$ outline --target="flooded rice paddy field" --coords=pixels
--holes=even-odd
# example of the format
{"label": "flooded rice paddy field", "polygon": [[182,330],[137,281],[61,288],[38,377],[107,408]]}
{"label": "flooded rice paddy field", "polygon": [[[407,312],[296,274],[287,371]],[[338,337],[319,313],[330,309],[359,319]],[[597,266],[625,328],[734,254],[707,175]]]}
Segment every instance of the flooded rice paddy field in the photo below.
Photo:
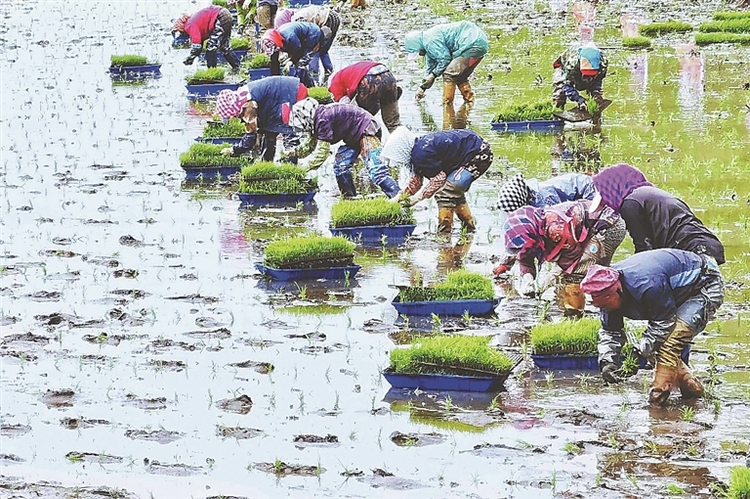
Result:
{"label": "flooded rice paddy field", "polygon": [[[615,100],[599,130],[575,130],[555,135],[503,136],[490,131],[489,122],[504,99],[535,99],[548,95],[551,60],[576,34],[571,16],[557,13],[563,2],[486,2],[470,8],[491,35],[492,51],[474,78],[478,99],[468,124],[491,141],[497,160],[491,172],[473,187],[469,199],[480,228],[474,237],[446,242],[433,237],[437,209],[433,201],[418,209],[415,239],[401,249],[358,251],[356,261],[364,267],[352,282],[275,284],[259,281],[253,268],[266,241],[298,231],[326,229],[337,193],[329,161],[322,170],[316,210],[240,211],[232,189],[185,185],[177,157],[200,133],[206,117],[185,97],[183,52],[169,49],[168,21],[190,5],[185,2],[1,2],[2,118],[2,211],[0,230],[0,376],[0,497],[643,497],[685,492],[689,497],[708,497],[748,455],[750,404],[748,364],[748,204],[750,196],[747,70],[750,48],[710,47],[691,55],[682,48],[689,36],[657,38],[653,51],[626,52],[618,46],[622,13],[648,21],[690,16],[694,23],[711,17],[708,3],[647,3],[640,10],[619,1],[599,6],[595,39],[610,52],[610,72],[604,93]],[[500,175],[518,170],[545,178],[555,171],[588,170],[621,161],[630,162],[690,203],[727,245],[728,303],[694,348],[693,369],[712,388],[716,398],[684,405],[677,400],[665,410],[647,407],[648,371],[618,387],[603,386],[596,373],[542,372],[524,361],[499,394],[419,393],[391,389],[380,374],[394,345],[411,336],[389,302],[397,292],[388,285],[408,283],[418,273],[429,282],[460,266],[490,272],[492,255],[501,253],[501,217],[492,208]],[[365,12],[344,16],[347,45],[333,49],[337,67],[364,57],[387,59],[406,89],[400,105],[404,123],[419,131],[441,128],[439,84],[419,106],[412,99],[421,70],[396,50],[404,30],[457,16],[453,3],[428,4],[376,4]],[[495,318],[444,322],[444,330],[494,335],[503,347],[521,352],[525,331],[545,313],[545,304],[508,295]],[[114,85],[106,72],[110,54],[137,53],[162,61],[162,78],[137,85]]]}

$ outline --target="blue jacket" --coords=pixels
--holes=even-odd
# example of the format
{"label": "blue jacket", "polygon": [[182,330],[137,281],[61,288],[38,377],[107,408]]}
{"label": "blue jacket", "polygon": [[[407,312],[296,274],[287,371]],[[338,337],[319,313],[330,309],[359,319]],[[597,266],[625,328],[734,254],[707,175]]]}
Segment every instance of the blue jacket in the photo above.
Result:
{"label": "blue jacket", "polygon": [[278,31],[281,35],[284,41],[282,50],[288,53],[292,62],[296,65],[302,58],[311,59],[313,54],[317,51],[316,47],[323,42],[324,36],[319,26],[309,22],[291,22],[285,24],[278,28]]}
{"label": "blue jacket", "polygon": [[531,191],[530,201],[530,205],[538,208],[542,208],[569,201],[573,201],[581,199],[593,200],[597,191],[590,176],[583,174],[570,173],[551,178],[548,180],[540,182],[535,179],[530,179],[526,182]]}
{"label": "blue jacket", "polygon": [[409,52],[425,51],[426,75],[431,73],[436,76],[440,76],[453,59],[460,57],[473,58],[483,58],[488,50],[488,39],[486,33],[474,23],[469,21],[459,21],[435,26],[425,31],[413,31],[406,34],[404,40],[404,47]]}
{"label": "blue jacket", "polygon": [[466,129],[458,129],[433,132],[424,135],[417,138],[411,152],[411,163],[415,174],[427,178],[432,178],[442,172],[449,173],[468,163],[480,150],[483,140],[477,133]]}
{"label": "blue jacket", "polygon": [[250,99],[258,103],[258,116],[257,121],[259,130],[269,132],[287,134],[293,134],[293,128],[283,121],[282,108],[286,104],[289,112],[291,108],[297,101],[297,96],[300,84],[300,80],[294,77],[280,76],[273,76],[249,82],[247,86],[250,93]]}
{"label": "blue jacket", "polygon": [[623,331],[625,317],[636,320],[667,321],[674,317],[679,306],[701,289],[704,280],[703,271],[705,263],[704,257],[691,252],[674,249],[656,249],[635,254],[611,266],[620,272],[620,279],[623,289],[621,309],[608,312],[602,309],[601,320],[603,329],[610,331]]}

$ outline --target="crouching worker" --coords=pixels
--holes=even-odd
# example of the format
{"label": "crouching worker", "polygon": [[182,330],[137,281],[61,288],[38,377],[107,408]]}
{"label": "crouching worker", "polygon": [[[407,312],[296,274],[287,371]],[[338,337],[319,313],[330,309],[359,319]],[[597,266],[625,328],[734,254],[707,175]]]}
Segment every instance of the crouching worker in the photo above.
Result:
{"label": "crouching worker", "polygon": [[[318,168],[325,160],[328,154],[329,145],[343,141],[336,154],[333,168],[339,188],[343,197],[353,197],[357,194],[351,167],[359,156],[367,168],[371,180],[390,198],[394,197],[399,191],[398,183],[388,174],[386,166],[380,161],[381,149],[381,128],[372,115],[357,106],[336,103],[327,105],[320,105],[315,99],[307,98],[293,105],[289,123],[295,130],[306,133],[315,147],[313,157],[307,165],[309,169]],[[310,146],[303,143],[293,154]]]}
{"label": "crouching worker", "polygon": [[624,318],[650,321],[637,348],[642,357],[649,359],[655,356],[656,367],[648,400],[655,405],[665,405],[674,386],[678,387],[685,398],[701,397],[704,393],[702,384],[693,377],[680,357],[682,351],[707,324],[724,301],[724,284],[718,266],[712,257],[675,249],[657,249],[638,253],[610,267],[591,265],[581,284],[581,289],[591,296],[593,304],[601,309],[602,326],[599,335],[599,365],[602,376],[608,383],[621,381],[616,363],[626,339],[624,331]]}
{"label": "crouching worker", "polygon": [[[412,206],[434,195],[438,205],[438,232],[450,234],[452,230],[454,214],[458,217],[467,231],[472,232],[476,229],[475,222],[467,203],[465,195],[474,181],[487,171],[494,157],[489,143],[475,132],[465,129],[438,131],[418,136],[404,126],[400,126],[388,137],[380,157],[391,165],[409,165],[413,173],[407,187],[399,193],[398,200],[408,206]],[[424,178],[430,179],[428,184],[421,190]]]}
{"label": "crouching worker", "polygon": [[538,208],[542,208],[565,202],[583,199],[591,201],[595,198],[596,191],[591,177],[584,174],[572,173],[556,176],[541,182],[536,179],[525,179],[522,173],[518,173],[500,186],[498,197],[498,209],[510,213],[524,206],[532,206]]}
{"label": "crouching worker", "polygon": [[586,100],[579,92],[584,91],[590,94],[598,106],[602,106],[604,102],[602,91],[602,83],[607,74],[608,62],[604,54],[592,41],[582,46],[570,48],[563,52],[553,63],[553,93],[552,97],[555,108],[563,109],[567,100],[575,102],[580,111],[588,112]]}
{"label": "crouching worker", "polygon": [[585,299],[579,285],[589,267],[595,263],[608,265],[617,248],[624,238],[626,230],[624,222],[612,209],[600,211],[595,219],[588,211],[591,202],[580,200],[542,208],[526,207],[518,209],[509,216],[504,225],[506,258],[494,271],[497,276],[508,271],[517,260],[520,266],[521,282],[518,290],[521,294],[533,296],[537,291],[537,268],[544,262],[555,262],[563,274],[557,289],[557,298],[563,311],[568,315],[578,315],[584,310]]}
{"label": "crouching worker", "polygon": [[198,11],[191,16],[184,14],[174,22],[172,32],[176,40],[184,39],[183,33],[187,35],[192,43],[189,56],[183,61],[185,65],[192,65],[194,61],[201,53],[203,49],[203,44],[207,39],[205,60],[208,68],[217,67],[217,52],[221,52],[234,71],[239,69],[240,63],[236,55],[231,51],[230,42],[233,19],[228,9],[216,5],[212,5]]}
{"label": "crouching worker", "polygon": [[260,134],[263,138],[262,145],[262,157],[264,161],[274,161],[277,137],[280,133],[289,148],[296,139],[293,128],[287,122],[292,106],[297,102],[307,97],[307,89],[297,77],[273,76],[250,82],[235,91],[222,89],[217,98],[216,113],[223,119],[238,117],[244,124],[247,132],[238,145],[222,149],[222,154],[236,156],[246,153],[254,148]]}

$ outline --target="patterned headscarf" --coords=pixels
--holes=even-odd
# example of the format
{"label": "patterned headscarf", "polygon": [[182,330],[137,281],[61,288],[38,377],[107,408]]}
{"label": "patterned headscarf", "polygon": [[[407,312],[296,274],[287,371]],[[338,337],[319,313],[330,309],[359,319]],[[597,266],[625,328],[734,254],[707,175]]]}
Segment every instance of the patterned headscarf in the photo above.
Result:
{"label": "patterned headscarf", "polygon": [[531,192],[525,181],[523,174],[519,173],[509,179],[508,181],[501,185],[498,195],[498,208],[504,212],[509,213],[529,204]]}
{"label": "patterned headscarf", "polygon": [[250,94],[246,86],[242,86],[236,91],[226,89],[221,91],[218,95],[216,103],[216,113],[222,118],[227,119],[239,116],[243,106],[250,99]]}
{"label": "patterned headscarf", "polygon": [[594,210],[598,209],[600,203],[610,207],[618,214],[624,200],[628,196],[636,189],[643,186],[653,186],[639,169],[625,163],[621,163],[605,169],[592,177],[594,185],[598,192],[601,199],[601,202],[593,201],[591,209]]}
{"label": "patterned headscarf", "polygon": [[407,127],[402,125],[396,128],[389,136],[383,147],[380,155],[381,159],[390,163],[404,164],[409,165],[411,162],[411,155],[417,136]]}
{"label": "patterned headscarf", "polygon": [[314,117],[316,111],[320,105],[317,100],[308,97],[296,103],[292,106],[290,119],[289,120],[289,125],[295,129],[310,132],[314,132]]}
{"label": "patterned headscarf", "polygon": [[191,16],[187,14],[182,14],[181,16],[174,20],[172,30],[172,32],[185,32],[185,25]]}
{"label": "patterned headscarf", "polygon": [[613,268],[602,266],[594,263],[587,271],[586,275],[580,284],[581,290],[585,293],[591,295],[593,299],[605,298],[617,292],[621,287],[619,280],[619,271]]}
{"label": "patterned headscarf", "polygon": [[275,29],[270,29],[265,32],[261,41],[263,48],[265,54],[270,57],[272,55],[276,52],[281,51],[283,46],[284,40],[281,34]]}

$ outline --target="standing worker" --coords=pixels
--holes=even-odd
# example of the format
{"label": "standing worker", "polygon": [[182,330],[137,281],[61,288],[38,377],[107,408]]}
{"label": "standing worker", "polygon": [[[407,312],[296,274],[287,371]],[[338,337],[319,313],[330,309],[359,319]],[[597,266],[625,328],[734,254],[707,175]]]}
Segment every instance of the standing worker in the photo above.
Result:
{"label": "standing worker", "polygon": [[616,364],[625,341],[624,318],[649,321],[639,345],[635,347],[641,356],[648,359],[655,355],[656,366],[649,396],[650,404],[665,405],[674,386],[678,386],[684,398],[703,397],[703,386],[689,371],[681,358],[682,351],[707,324],[724,301],[724,283],[717,264],[710,256],[674,249],[658,249],[635,254],[609,268],[592,264],[581,284],[581,289],[591,296],[593,304],[601,309],[601,329],[599,333],[599,366],[603,378],[610,383],[622,381]]}
{"label": "standing worker", "polygon": [[402,92],[392,72],[383,64],[371,61],[361,61],[348,66],[336,72],[330,82],[329,89],[335,101],[342,103],[352,103],[364,109],[374,116],[380,111],[382,119],[390,134],[401,124],[398,102]]}
{"label": "standing worker", "polygon": [[545,181],[540,181],[536,179],[525,179],[522,173],[518,173],[500,186],[498,197],[498,209],[508,213],[512,212],[524,206],[530,206],[538,208],[542,208],[569,201],[573,201],[581,199],[592,201],[596,194],[592,178],[588,175],[576,173],[569,173],[553,177]]}
{"label": "standing worker", "polygon": [[426,77],[415,96],[419,100],[423,98],[426,90],[430,88],[437,77],[443,75],[443,87],[444,129],[450,128],[455,116],[453,105],[455,91],[457,86],[463,97],[465,103],[470,106],[474,104],[474,94],[468,79],[488,51],[488,39],[486,33],[471,21],[459,21],[435,26],[425,31],[411,31],[405,35],[404,46],[408,53],[416,53],[425,57],[426,69]]}
{"label": "standing worker", "polygon": [[568,99],[577,104],[578,111],[588,112],[586,100],[578,91],[585,91],[591,95],[601,110],[604,103],[602,91],[602,83],[607,73],[608,62],[604,54],[592,41],[584,45],[572,47],[563,52],[553,63],[553,93],[552,97],[554,106],[562,110]]}
{"label": "standing worker", "polygon": [[[435,195],[438,206],[438,233],[450,234],[453,226],[454,214],[458,217],[467,231],[472,233],[476,228],[475,221],[468,206],[465,195],[474,181],[487,171],[493,160],[493,154],[488,142],[475,132],[466,129],[438,131],[418,136],[404,126],[399,126],[388,138],[381,153],[381,158],[391,165],[410,165],[413,174],[406,188],[398,193],[397,200],[408,206],[412,206]],[[428,183],[422,190],[424,178],[430,179]]]}
{"label": "standing worker", "polygon": [[205,60],[208,68],[214,68],[217,64],[217,52],[221,52],[234,71],[239,70],[240,64],[239,60],[230,48],[230,42],[233,19],[228,9],[214,5],[211,5],[191,15],[185,14],[175,20],[172,31],[173,35],[177,40],[183,32],[188,35],[192,44],[189,56],[183,61],[185,65],[192,65],[194,61],[201,53],[203,49],[203,44],[207,39]]}

